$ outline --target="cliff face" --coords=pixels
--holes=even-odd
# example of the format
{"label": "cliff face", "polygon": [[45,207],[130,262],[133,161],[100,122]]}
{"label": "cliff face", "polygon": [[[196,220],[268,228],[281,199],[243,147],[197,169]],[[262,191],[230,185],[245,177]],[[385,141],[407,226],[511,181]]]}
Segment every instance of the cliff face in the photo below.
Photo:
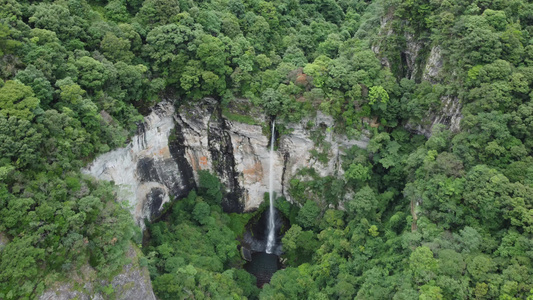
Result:
{"label": "cliff face", "polygon": [[[176,134],[183,137],[183,148],[185,148],[185,157],[193,169],[196,178],[197,170],[208,170],[218,175],[227,188],[227,199],[223,204],[226,211],[246,211],[256,209],[263,200],[264,193],[268,191],[270,171],[270,137],[263,134],[263,130],[270,131],[270,121],[263,115],[256,116],[257,126],[230,120],[222,115],[218,102],[213,99],[204,99],[201,105],[182,107],[177,115]],[[333,119],[318,112],[316,117],[288,125],[288,133],[280,135],[276,132],[277,146],[273,160],[273,188],[276,193],[291,199],[286,190],[290,181],[301,168],[307,167],[316,169],[321,176],[342,174],[340,163],[342,151],[355,145],[365,148],[368,142],[366,138],[352,140],[325,130],[333,126]],[[330,145],[326,154],[328,163],[322,163],[311,154],[311,150],[320,150],[313,139],[312,135],[317,135]]]}
{"label": "cliff face", "polygon": [[[252,125],[235,121],[224,116],[220,105],[215,99],[207,98],[193,105],[182,106],[177,112],[171,102],[163,102],[155,106],[152,111],[139,126],[138,132],[127,146],[99,156],[83,172],[103,180],[113,181],[118,187],[117,198],[128,204],[138,225],[144,229],[144,219],[152,220],[160,215],[164,204],[175,198],[185,197],[195,186],[198,180],[198,171],[207,170],[217,175],[227,188],[222,205],[226,212],[241,212],[256,209],[263,201],[264,193],[269,190],[270,152],[270,136],[263,134],[270,130],[270,119],[259,113],[253,117]],[[283,195],[290,200],[287,190],[290,180],[303,168],[313,168],[322,176],[342,176],[341,162],[343,151],[354,146],[365,148],[369,142],[366,137],[356,140],[335,134],[330,130],[334,125],[333,119],[319,112],[316,116],[287,126],[284,134],[276,133],[277,141],[273,164],[274,191],[278,195]],[[111,284],[116,294],[129,295],[118,299],[154,299],[149,278],[145,269],[126,266],[123,273],[103,285]],[[80,292],[67,284],[59,285],[43,294],[40,299],[69,299],[75,297],[82,299],[102,299],[106,297],[92,288],[100,282],[93,281]],[[312,154],[312,150],[321,153],[322,159]]]}
{"label": "cliff face", "polygon": [[[140,266],[138,261],[140,250],[131,245],[127,255],[132,262],[124,266],[122,272],[117,275],[111,280],[104,280],[93,277],[96,273],[90,266],[86,265],[81,270],[82,276],[80,277],[76,274],[70,279],[83,287],[76,287],[70,283],[57,283],[51,288],[45,291],[39,298],[39,300],[59,300],[78,299],[82,300],[97,299],[138,300],[157,300],[153,292],[148,269]],[[106,287],[106,292],[102,292],[102,287]]]}
{"label": "cliff face", "polygon": [[[443,81],[443,73],[444,59],[442,55],[442,48],[438,45],[429,45],[427,41],[423,41],[411,32],[405,31],[403,35],[405,42],[400,50],[395,46],[392,51],[400,51],[399,55],[400,61],[392,62],[386,53],[388,39],[392,36],[398,36],[392,28],[394,12],[390,11],[381,18],[381,23],[378,41],[372,45],[372,49],[380,59],[383,67],[398,70],[400,76],[417,81],[424,80],[435,84]],[[429,111],[425,114],[425,118],[419,122],[415,123],[411,121],[407,122],[405,128],[418,134],[422,134],[429,138],[435,125],[442,124],[452,131],[459,131],[462,117],[461,110],[462,105],[459,99],[456,95],[445,95],[441,97],[441,103],[440,107]],[[408,27],[408,23],[403,24]]]}
{"label": "cliff face", "polygon": [[[270,131],[270,119],[260,114],[255,114],[253,125],[231,120],[223,115],[219,102],[209,97],[194,105],[184,106],[176,112],[172,103],[166,102],[158,104],[139,127],[139,131],[128,146],[105,154],[99,157],[83,171],[102,180],[114,181],[119,187],[118,198],[128,203],[138,224],[143,227],[143,218],[152,219],[160,214],[163,205],[173,197],[180,198],[186,196],[196,185],[199,170],[207,170],[217,175],[227,188],[223,206],[226,212],[239,212],[252,210],[259,207],[269,186],[270,153],[269,146],[270,137],[262,133]],[[356,140],[325,130],[333,126],[334,122],[332,118],[319,112],[315,117],[304,120],[298,123],[288,124],[284,134],[276,133],[277,141],[273,165],[274,191],[279,195],[283,195],[290,200],[287,190],[290,181],[301,168],[314,167],[321,176],[333,175],[342,176],[341,157],[344,149],[354,146],[365,148],[368,142],[366,137]],[[312,154],[312,149],[322,153],[322,162]],[[329,146],[323,148],[317,144],[318,139]]]}
{"label": "cliff face", "polygon": [[152,112],[145,118],[145,122],[139,125],[137,134],[132,139],[127,147],[114,150],[99,157],[89,165],[82,172],[103,180],[113,181],[118,187],[118,198],[128,204],[137,223],[144,229],[143,218],[152,219],[157,216],[165,203],[170,201],[170,195],[179,195],[186,194],[195,184],[190,178],[190,173],[187,165],[181,165],[184,161],[175,141],[168,142],[174,126],[174,106],[169,102],[162,102],[154,107]]}

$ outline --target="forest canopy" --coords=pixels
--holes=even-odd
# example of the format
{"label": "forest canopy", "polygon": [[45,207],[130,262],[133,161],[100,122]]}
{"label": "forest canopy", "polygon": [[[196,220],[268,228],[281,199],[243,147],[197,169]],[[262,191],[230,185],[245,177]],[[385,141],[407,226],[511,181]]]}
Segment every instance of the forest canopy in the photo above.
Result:
{"label": "forest canopy", "polygon": [[[200,190],[171,208],[172,218],[151,225],[150,230],[158,232],[143,261],[152,273],[155,291],[159,298],[210,297],[241,297],[269,299],[472,299],[531,299],[533,295],[533,101],[533,4],[525,0],[273,0],[90,0],[23,1],[0,0],[0,245],[0,299],[35,298],[55,282],[67,280],[69,274],[88,264],[103,278],[110,278],[127,262],[124,254],[131,243],[141,244],[141,236],[126,207],[117,202],[113,184],[82,175],[79,170],[99,154],[124,145],[133,134],[147,109],[166,98],[193,104],[210,95],[227,108],[237,97],[244,98],[281,123],[295,122],[320,110],[335,119],[334,131],[356,137],[363,131],[372,136],[367,149],[350,148],[343,159],[343,175],[322,177],[313,169],[300,170],[307,180],[293,179],[288,191],[294,201],[290,209],[281,207],[293,224],[283,237],[285,268],[274,274],[271,283],[258,292],[240,266],[236,244],[238,217],[222,213],[218,203]],[[423,135],[416,128],[426,128],[445,109],[448,102],[458,106],[461,121],[453,125],[449,115]],[[190,239],[189,249],[175,241]],[[202,234],[211,232],[213,237],[207,242]]]}

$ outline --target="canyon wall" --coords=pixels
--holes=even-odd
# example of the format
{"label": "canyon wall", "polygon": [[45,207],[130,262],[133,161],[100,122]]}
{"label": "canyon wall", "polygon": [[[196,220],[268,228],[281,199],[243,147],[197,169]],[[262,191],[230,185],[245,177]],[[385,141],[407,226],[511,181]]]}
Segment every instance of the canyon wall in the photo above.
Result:
{"label": "canyon wall", "polygon": [[[152,111],[139,126],[138,134],[134,136],[128,146],[101,155],[82,171],[102,180],[114,181],[118,188],[118,198],[128,204],[137,223],[144,229],[143,219],[151,220],[160,214],[164,204],[174,198],[182,198],[195,187],[198,180],[198,171],[205,170],[217,175],[226,186],[225,197],[222,204],[226,212],[238,212],[254,210],[262,203],[264,194],[268,191],[269,165],[270,118],[260,113],[250,113],[248,123],[236,121],[232,118],[226,117],[219,102],[211,98],[206,98],[194,104],[181,106],[177,112],[170,101],[165,101],[155,106]],[[282,195],[289,199],[288,188],[290,181],[301,168],[314,168],[322,176],[342,176],[343,172],[341,165],[343,151],[353,146],[365,148],[369,139],[364,136],[358,139],[350,139],[343,135],[339,135],[328,129],[335,125],[331,117],[318,112],[315,116],[284,126],[283,133],[277,132],[276,156],[274,160],[274,190],[277,195]],[[323,157],[320,161],[315,152],[321,152]],[[317,142],[324,144],[329,146],[323,149]],[[243,105],[251,105],[245,100],[241,100]],[[236,115],[231,110],[228,115]]]}

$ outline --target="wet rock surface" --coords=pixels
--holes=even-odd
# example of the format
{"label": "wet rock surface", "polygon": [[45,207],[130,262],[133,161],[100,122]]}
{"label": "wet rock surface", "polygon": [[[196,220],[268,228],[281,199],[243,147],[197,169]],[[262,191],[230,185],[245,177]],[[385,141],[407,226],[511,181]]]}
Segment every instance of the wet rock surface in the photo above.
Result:
{"label": "wet rock surface", "polygon": [[435,112],[431,111],[427,113],[425,118],[416,124],[410,123],[410,122],[406,124],[405,128],[415,133],[424,135],[428,138],[432,135],[433,129],[436,125],[441,124],[451,131],[454,132],[458,132],[460,128],[460,122],[462,119],[461,109],[462,105],[457,97],[449,96],[443,96],[441,99],[441,107]]}
{"label": "wet rock surface", "polygon": [[0,252],[9,242],[9,240],[6,234],[7,233],[1,232],[0,233]]}
{"label": "wet rock surface", "polygon": [[[261,252],[266,252],[267,239],[268,235],[268,216],[269,212],[268,209],[250,220],[246,227],[241,244],[252,253]],[[279,210],[275,209],[275,233],[276,241],[272,251],[273,254],[280,256],[282,253],[282,245],[281,241],[285,232],[290,226],[289,220],[284,217]]]}

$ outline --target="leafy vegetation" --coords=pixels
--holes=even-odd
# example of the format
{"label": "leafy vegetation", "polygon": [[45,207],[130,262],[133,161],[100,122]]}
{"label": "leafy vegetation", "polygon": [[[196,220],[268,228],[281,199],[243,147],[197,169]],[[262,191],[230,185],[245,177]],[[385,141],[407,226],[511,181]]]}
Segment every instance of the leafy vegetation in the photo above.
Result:
{"label": "leafy vegetation", "polygon": [[[301,170],[300,176],[291,180],[290,193],[298,207],[280,206],[293,223],[284,238],[287,268],[275,274],[259,295],[248,274],[240,269],[235,240],[247,217],[225,215],[219,210],[223,186],[208,174],[200,174],[199,192],[176,204],[169,220],[150,225],[152,244],[145,252],[159,298],[185,297],[314,298],[400,299],[496,298],[509,299],[532,297],[533,171],[533,105],[531,99],[533,83],[533,5],[529,1],[451,0],[340,0],[296,1],[230,0],[188,1],[184,0],[108,1],[62,0],[43,2],[0,0],[0,231],[9,241],[0,251],[0,299],[34,298],[50,285],[89,263],[103,277],[110,276],[124,264],[124,251],[132,238],[139,243],[128,211],[115,202],[112,185],[84,177],[79,170],[96,155],[123,145],[142,118],[139,113],[168,95],[192,104],[205,96],[213,96],[222,101],[226,118],[247,123],[255,122],[254,117],[230,112],[242,96],[280,123],[300,120],[319,109],[335,118],[335,132],[353,135],[367,129],[373,136],[367,149],[349,149],[343,159],[343,175],[322,177],[312,169]],[[462,119],[458,132],[435,126],[429,139],[403,129],[431,123],[429,116],[442,110],[443,99],[460,103]],[[442,69],[429,77],[425,68],[427,58],[442,59]],[[315,138],[323,144],[313,154],[321,161],[327,160],[327,145],[317,132]]]}
{"label": "leafy vegetation", "polygon": [[237,237],[243,234],[245,222],[252,216],[248,214],[234,214],[230,215],[223,213],[216,194],[211,194],[209,190],[217,190],[220,184],[216,177],[204,173],[204,176],[210,176],[215,179],[203,184],[198,195],[194,190],[187,198],[175,203],[166,220],[151,224],[147,223],[150,241],[143,249],[152,278],[155,293],[161,299],[206,298],[256,298],[259,291],[255,284],[255,278],[241,267],[244,262],[241,258],[237,248],[238,244]]}

